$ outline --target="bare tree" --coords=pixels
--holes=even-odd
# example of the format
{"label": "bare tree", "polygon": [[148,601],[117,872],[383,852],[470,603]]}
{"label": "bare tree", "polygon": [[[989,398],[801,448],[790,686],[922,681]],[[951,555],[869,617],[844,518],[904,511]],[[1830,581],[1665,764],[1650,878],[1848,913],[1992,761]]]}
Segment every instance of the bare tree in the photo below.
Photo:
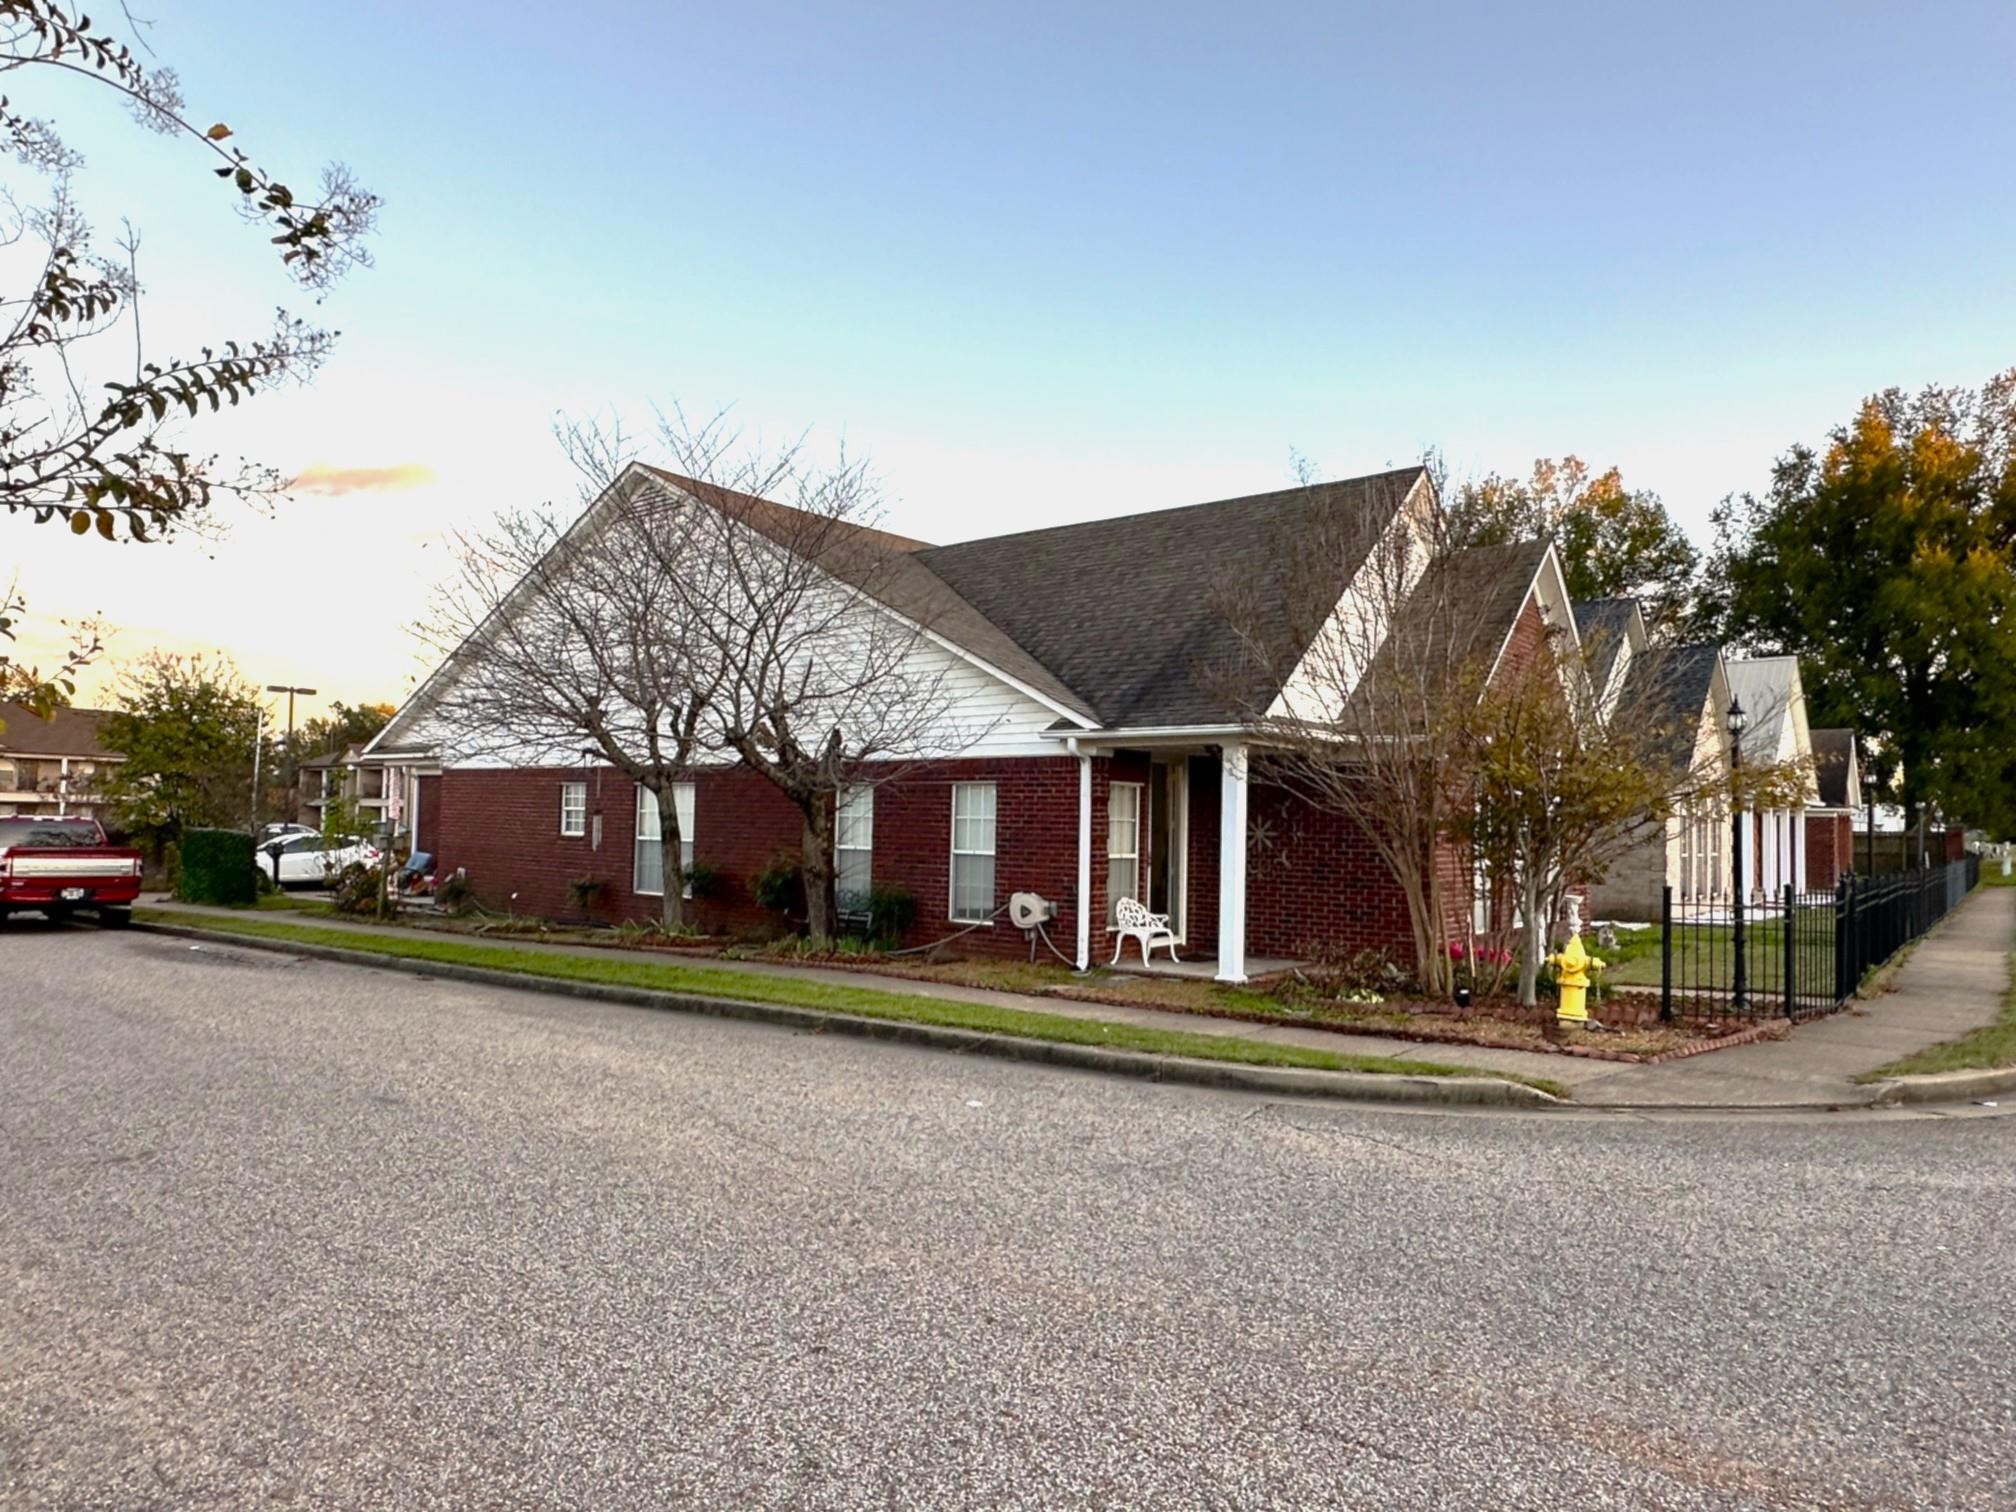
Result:
{"label": "bare tree", "polygon": [[707,534],[693,523],[706,509],[683,506],[645,478],[623,476],[627,450],[620,434],[563,425],[559,438],[584,475],[587,510],[564,526],[551,509],[506,511],[486,530],[457,538],[457,579],[416,633],[445,656],[441,685],[429,712],[437,738],[463,756],[487,757],[516,765],[576,765],[587,751],[654,795],[657,802],[665,926],[684,928],[686,875],[675,791],[718,746],[718,724],[709,717],[727,680],[712,639],[699,625],[712,568],[700,554]]}
{"label": "bare tree", "polygon": [[720,416],[696,427],[675,410],[659,427],[672,470],[639,467],[620,427],[565,422],[559,438],[583,476],[589,508],[566,527],[550,511],[506,512],[491,529],[460,541],[458,578],[444,612],[419,629],[447,658],[431,716],[454,749],[522,765],[549,764],[586,746],[658,798],[666,923],[683,924],[681,836],[673,791],[707,765],[739,761],[775,785],[802,815],[801,868],[811,934],[830,937],[835,925],[833,838],[837,797],[845,786],[897,777],[912,759],[959,750],[985,731],[955,719],[946,679],[950,658],[932,654],[928,624],[948,591],[910,555],[918,544],[876,529],[877,491],[861,462],[814,465],[801,442],[773,450],[747,444]]}
{"label": "bare tree", "polygon": [[1345,487],[1314,483],[1304,476],[1312,507],[1300,513],[1294,535],[1269,553],[1271,572],[1217,584],[1214,605],[1228,632],[1233,651],[1215,681],[1260,739],[1255,768],[1318,809],[1344,818],[1367,839],[1405,897],[1418,976],[1431,993],[1450,985],[1450,918],[1462,904],[1450,893],[1445,862],[1458,815],[1468,802],[1475,710],[1500,644],[1486,632],[1498,607],[1476,581],[1499,564],[1476,556],[1462,572],[1431,482],[1421,473],[1404,473]]}
{"label": "bare tree", "polygon": [[676,410],[660,417],[660,440],[678,475],[672,485],[709,508],[695,511],[687,548],[706,570],[686,577],[694,623],[721,675],[714,708],[721,743],[786,796],[802,817],[801,873],[810,935],[830,938],[836,927],[834,828],[838,795],[851,785],[892,780],[914,759],[955,753],[985,734],[985,722],[957,718],[947,678],[951,661],[930,645],[931,629],[949,591],[910,554],[922,544],[879,530],[880,492],[866,464],[843,453],[831,465],[814,462],[801,439],[776,449],[750,443],[720,415],[697,426]]}

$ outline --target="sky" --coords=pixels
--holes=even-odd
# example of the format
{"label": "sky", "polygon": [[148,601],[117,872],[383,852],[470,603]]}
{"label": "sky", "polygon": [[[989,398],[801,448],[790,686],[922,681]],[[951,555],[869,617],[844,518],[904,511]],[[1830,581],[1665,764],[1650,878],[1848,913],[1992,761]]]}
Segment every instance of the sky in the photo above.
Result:
{"label": "sky", "polygon": [[280,304],[343,332],[314,385],[265,395],[188,438],[196,450],[251,455],[304,482],[267,517],[230,512],[222,540],[112,547],[16,519],[3,524],[43,655],[58,620],[97,611],[118,629],[85,695],[102,699],[120,662],[155,648],[224,651],[256,683],[295,682],[348,701],[396,700],[425,672],[409,630],[447,570],[450,539],[506,506],[571,500],[576,486],[550,435],[555,416],[729,409],[750,434],[866,453],[881,479],[889,528],[937,542],[1286,487],[1295,453],[1342,477],[1442,453],[1457,473],[1516,472],[1570,451],[1659,493],[1701,543],[1720,497],[1767,484],[1773,456],[1848,419],[1862,395],[1891,385],[1974,384],[2016,362],[2014,6],[1943,4],[998,5],[570,4],[145,0],[146,42],[180,73],[193,117],[227,122],[253,157],[300,185],[337,159],[385,199],[374,257],[318,305],[289,285],[192,146],[148,135],[90,89],[12,75],[9,88],[88,154],[79,196],[103,236],[127,217],[140,229],[146,338],[158,353],[263,331]]}

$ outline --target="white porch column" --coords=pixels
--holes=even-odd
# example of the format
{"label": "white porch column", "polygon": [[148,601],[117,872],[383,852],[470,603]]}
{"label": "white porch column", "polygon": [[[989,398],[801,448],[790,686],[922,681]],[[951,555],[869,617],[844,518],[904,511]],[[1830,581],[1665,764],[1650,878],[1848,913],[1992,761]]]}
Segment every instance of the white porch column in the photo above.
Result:
{"label": "white porch column", "polygon": [[1792,818],[1792,834],[1793,856],[1792,880],[1796,891],[1803,894],[1807,889],[1808,878],[1806,836],[1807,817],[1803,809],[1794,812]]}
{"label": "white porch column", "polygon": [[1078,756],[1079,768],[1078,803],[1076,934],[1076,969],[1082,972],[1089,969],[1091,944],[1092,854],[1092,758],[1080,752]]}
{"label": "white porch column", "polygon": [[1779,872],[1779,837],[1781,826],[1779,813],[1775,811],[1765,813],[1762,828],[1762,869],[1761,876],[1762,888],[1767,896],[1775,895],[1780,885]]}
{"label": "white porch column", "polygon": [[1217,981],[1232,983],[1246,982],[1246,839],[1248,824],[1248,749],[1242,744],[1227,744],[1222,748]]}

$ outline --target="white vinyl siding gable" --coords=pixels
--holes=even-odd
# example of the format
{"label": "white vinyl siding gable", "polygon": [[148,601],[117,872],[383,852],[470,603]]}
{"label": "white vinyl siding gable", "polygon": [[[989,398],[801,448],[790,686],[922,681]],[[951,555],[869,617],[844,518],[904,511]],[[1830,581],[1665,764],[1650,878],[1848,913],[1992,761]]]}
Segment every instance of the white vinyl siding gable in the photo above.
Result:
{"label": "white vinyl siding gable", "polygon": [[[660,814],[657,796],[640,785],[637,789],[635,851],[633,874],[633,891],[639,895],[662,896],[664,889],[662,846],[659,833]],[[691,874],[694,863],[695,787],[690,782],[674,786],[674,797],[681,838],[681,866],[688,880],[682,896],[691,897]]]}

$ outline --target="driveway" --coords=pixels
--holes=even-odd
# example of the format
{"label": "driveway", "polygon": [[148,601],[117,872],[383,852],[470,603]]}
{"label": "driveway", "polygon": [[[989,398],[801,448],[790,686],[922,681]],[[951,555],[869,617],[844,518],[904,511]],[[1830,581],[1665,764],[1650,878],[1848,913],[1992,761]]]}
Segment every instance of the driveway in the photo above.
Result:
{"label": "driveway", "polygon": [[0,935],[0,1506],[705,1506],[2006,1507],[2016,1498],[2016,1409],[2007,1314],[2016,1286],[2016,1124],[1996,1116],[1709,1120],[1370,1112],[1276,1102],[438,982],[159,937],[16,924]]}

